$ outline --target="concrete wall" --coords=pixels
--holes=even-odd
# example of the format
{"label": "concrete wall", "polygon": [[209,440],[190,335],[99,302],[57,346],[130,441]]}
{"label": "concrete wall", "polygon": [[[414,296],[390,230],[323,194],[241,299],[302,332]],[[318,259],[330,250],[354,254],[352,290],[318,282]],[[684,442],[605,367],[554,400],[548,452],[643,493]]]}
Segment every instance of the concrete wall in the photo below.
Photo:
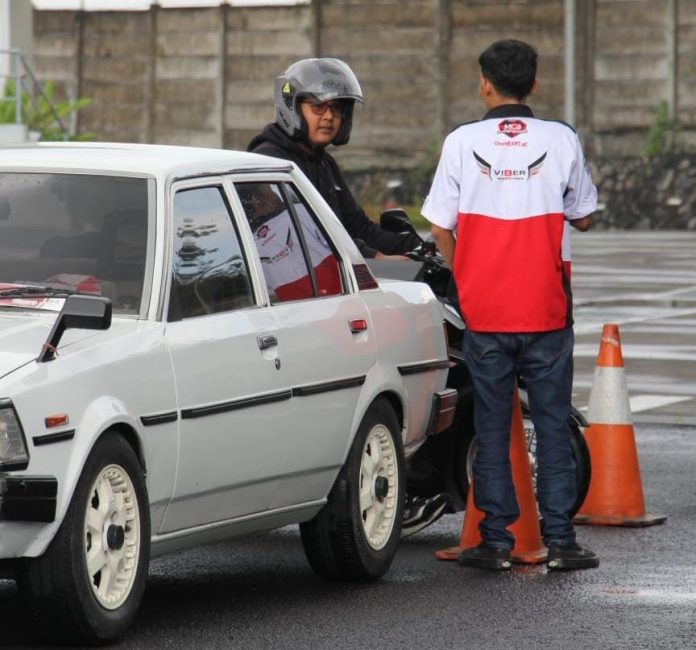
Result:
{"label": "concrete wall", "polygon": [[[34,65],[41,79],[57,81],[64,96],[91,96],[95,102],[73,124],[80,131],[96,131],[102,139],[244,148],[252,135],[273,118],[272,91],[274,77],[291,62],[309,56],[337,56],[349,62],[361,80],[365,96],[365,109],[357,109],[351,145],[336,151],[343,164],[352,169],[389,167],[418,169],[432,165],[444,135],[455,124],[481,116],[482,109],[477,96],[477,54],[493,40],[508,37],[534,42],[540,53],[540,90],[532,103],[538,114],[549,117],[563,117],[563,0],[316,0],[308,5],[259,8],[225,6],[194,9],[152,9],[146,12],[34,11]],[[587,0],[579,2],[576,29],[577,127],[591,155],[640,154],[659,102],[666,100],[680,128],[676,141],[683,146],[696,146],[696,0]]]}

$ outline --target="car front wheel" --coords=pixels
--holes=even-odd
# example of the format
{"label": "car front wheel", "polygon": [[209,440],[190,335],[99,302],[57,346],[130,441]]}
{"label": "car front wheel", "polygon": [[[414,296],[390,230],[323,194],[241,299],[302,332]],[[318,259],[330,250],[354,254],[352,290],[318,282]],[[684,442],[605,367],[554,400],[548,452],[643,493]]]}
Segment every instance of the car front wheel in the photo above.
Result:
{"label": "car front wheel", "polygon": [[360,426],[345,464],[341,470],[322,510],[311,520],[300,525],[302,541],[307,558],[314,571],[324,579],[338,581],[370,581],[381,577],[390,566],[399,543],[404,497],[403,451],[398,421],[393,409],[386,400],[378,399],[369,408]]}
{"label": "car front wheel", "polygon": [[148,571],[150,531],[148,502],[143,470],[134,451],[122,437],[115,434],[107,434],[97,442],[86,462],[65,517],[55,537],[43,556],[23,561],[18,573],[18,585],[27,609],[41,632],[53,641],[101,644],[120,639],[128,629],[135,616],[143,594]]}

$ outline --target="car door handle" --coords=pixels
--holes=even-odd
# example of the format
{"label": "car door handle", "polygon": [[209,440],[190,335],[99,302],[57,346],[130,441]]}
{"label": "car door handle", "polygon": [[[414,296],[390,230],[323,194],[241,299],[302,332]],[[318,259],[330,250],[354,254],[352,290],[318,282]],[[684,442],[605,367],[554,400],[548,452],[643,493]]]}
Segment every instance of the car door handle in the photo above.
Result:
{"label": "car door handle", "polygon": [[278,345],[278,342],[276,336],[272,335],[257,336],[257,341],[259,349],[262,350],[270,348]]}

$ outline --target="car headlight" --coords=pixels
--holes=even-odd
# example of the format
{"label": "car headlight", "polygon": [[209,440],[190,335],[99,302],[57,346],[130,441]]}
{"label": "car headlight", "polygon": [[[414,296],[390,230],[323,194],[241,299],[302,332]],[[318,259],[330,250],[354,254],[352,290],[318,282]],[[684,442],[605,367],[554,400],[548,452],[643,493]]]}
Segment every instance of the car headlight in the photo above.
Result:
{"label": "car headlight", "polygon": [[0,400],[0,470],[8,470],[25,469],[29,461],[29,456],[23,431],[14,407],[11,400]]}

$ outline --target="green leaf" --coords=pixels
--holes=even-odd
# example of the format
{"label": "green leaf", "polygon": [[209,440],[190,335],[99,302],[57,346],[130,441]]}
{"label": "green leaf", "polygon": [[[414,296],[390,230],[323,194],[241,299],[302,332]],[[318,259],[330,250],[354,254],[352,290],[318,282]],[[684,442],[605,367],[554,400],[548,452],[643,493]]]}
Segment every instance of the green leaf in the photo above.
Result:
{"label": "green leaf", "polygon": [[[41,134],[40,139],[47,141],[82,140],[91,140],[97,138],[97,134],[92,132],[74,135],[65,130],[61,123],[72,114],[92,104],[92,98],[79,98],[73,101],[55,101],[55,84],[49,80],[42,85],[41,92],[34,98],[25,91],[21,92],[22,120],[30,131],[36,131]],[[16,119],[15,90],[14,80],[8,80],[5,85],[4,97],[0,98],[0,123],[15,123]]]}

